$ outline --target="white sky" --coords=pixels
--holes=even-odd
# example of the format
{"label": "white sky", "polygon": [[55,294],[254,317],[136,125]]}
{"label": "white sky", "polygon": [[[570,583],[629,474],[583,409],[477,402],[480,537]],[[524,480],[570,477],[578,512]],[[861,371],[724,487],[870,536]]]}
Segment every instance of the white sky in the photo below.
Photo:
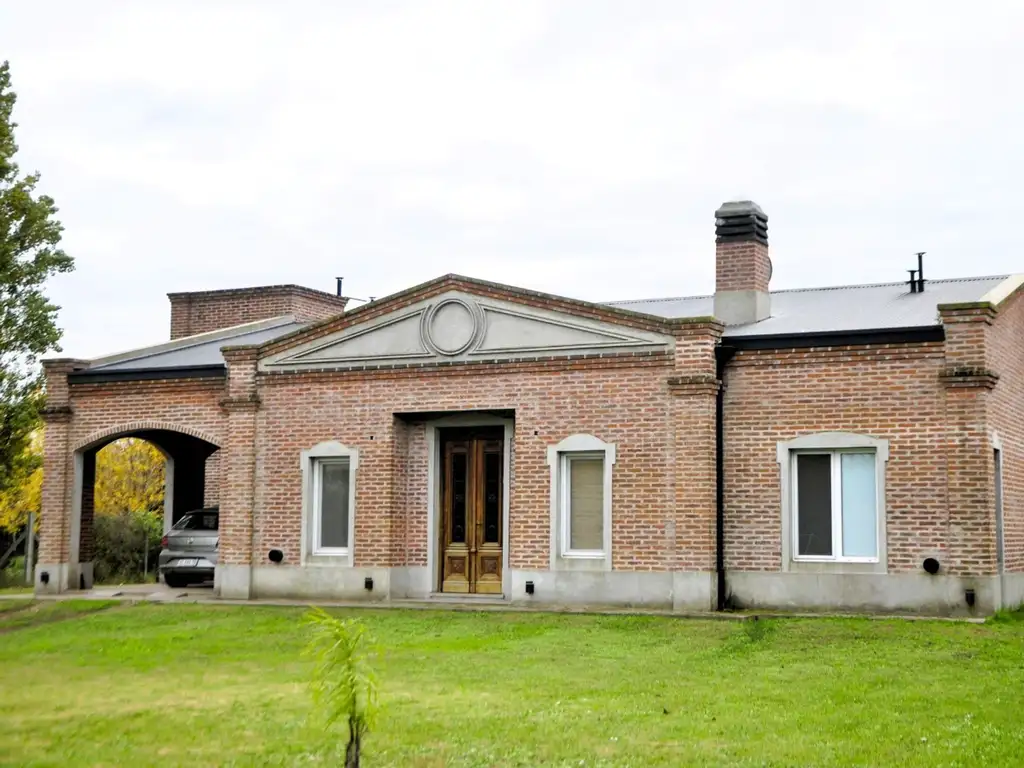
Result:
{"label": "white sky", "polygon": [[713,290],[715,207],[725,199],[752,198],[768,212],[775,288],[903,280],[917,250],[927,250],[926,275],[933,278],[1024,271],[1019,187],[1024,174],[1024,1],[833,2],[524,0],[291,2],[157,0],[24,3],[0,3],[0,55],[12,64],[22,170],[42,172],[41,190],[55,197],[77,271],[52,283],[69,355],[86,356],[159,342],[169,335],[167,292],[292,282],[331,291],[339,274],[350,296],[381,296],[451,271],[595,301],[707,293]]}

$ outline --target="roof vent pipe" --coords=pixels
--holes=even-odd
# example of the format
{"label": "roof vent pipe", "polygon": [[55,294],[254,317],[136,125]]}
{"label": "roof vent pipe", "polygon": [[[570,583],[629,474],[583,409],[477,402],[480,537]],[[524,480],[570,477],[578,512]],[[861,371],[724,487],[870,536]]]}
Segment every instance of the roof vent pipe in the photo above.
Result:
{"label": "roof vent pipe", "polygon": [[909,283],[910,293],[920,293],[924,292],[923,261],[923,257],[926,252],[917,252],[918,262],[918,268],[915,270],[908,270],[910,276]]}
{"label": "roof vent pipe", "polygon": [[336,277],[336,295],[340,298],[342,295],[342,289],[343,277]]}

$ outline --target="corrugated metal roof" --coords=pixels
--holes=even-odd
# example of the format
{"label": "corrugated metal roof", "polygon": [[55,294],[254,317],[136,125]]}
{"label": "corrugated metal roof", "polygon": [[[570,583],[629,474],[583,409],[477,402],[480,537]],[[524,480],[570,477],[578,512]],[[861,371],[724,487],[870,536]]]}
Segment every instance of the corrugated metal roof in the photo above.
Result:
{"label": "corrugated metal roof", "polygon": [[[726,328],[724,336],[781,335],[910,328],[934,326],[939,323],[937,309],[938,304],[976,301],[1005,280],[1007,276],[933,280],[926,281],[924,293],[910,294],[907,282],[809,289],[771,291],[771,317],[757,323]],[[608,302],[608,306],[671,318],[713,316],[713,296],[690,297]]]}
{"label": "corrugated metal roof", "polygon": [[[928,280],[923,293],[910,294],[907,282],[809,289],[780,290],[771,292],[771,317],[757,323],[725,328],[725,336],[758,336],[860,331],[930,327],[938,324],[937,306],[941,304],[977,301],[1005,280],[1006,276]],[[262,323],[239,327],[237,333],[219,332],[198,337],[191,343],[186,339],[144,348],[97,361],[81,373],[103,373],[157,369],[172,369],[224,365],[221,349],[227,346],[261,344],[293,332],[308,325],[283,317]],[[713,316],[713,296],[687,297],[607,302],[608,306],[669,318]]]}
{"label": "corrugated metal roof", "polygon": [[149,347],[138,350],[138,356],[122,357],[116,362],[89,366],[88,372],[106,372],[164,368],[186,368],[226,364],[220,349],[227,346],[258,344],[266,342],[297,330],[307,324],[295,322],[288,322],[272,327],[239,333],[172,349],[165,349]]}

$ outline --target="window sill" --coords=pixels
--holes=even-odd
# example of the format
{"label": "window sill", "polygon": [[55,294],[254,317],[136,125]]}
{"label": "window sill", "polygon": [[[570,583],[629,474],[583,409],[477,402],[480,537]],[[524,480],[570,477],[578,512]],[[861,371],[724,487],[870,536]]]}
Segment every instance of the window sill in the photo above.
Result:
{"label": "window sill", "polygon": [[346,567],[352,565],[352,557],[350,552],[341,553],[337,552],[314,552],[307,555],[305,559],[304,565],[317,566]]}
{"label": "window sill", "polygon": [[602,551],[566,551],[561,554],[561,557],[565,559],[592,560],[605,560],[606,554]]}

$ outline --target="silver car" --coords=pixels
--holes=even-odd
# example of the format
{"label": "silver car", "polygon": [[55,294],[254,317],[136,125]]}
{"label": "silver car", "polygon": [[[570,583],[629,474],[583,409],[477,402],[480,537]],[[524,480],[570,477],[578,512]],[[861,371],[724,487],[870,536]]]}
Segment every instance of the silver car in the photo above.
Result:
{"label": "silver car", "polygon": [[178,588],[213,579],[218,557],[219,531],[219,507],[212,507],[188,512],[179,519],[162,539],[162,550],[159,556],[159,571],[168,587]]}

